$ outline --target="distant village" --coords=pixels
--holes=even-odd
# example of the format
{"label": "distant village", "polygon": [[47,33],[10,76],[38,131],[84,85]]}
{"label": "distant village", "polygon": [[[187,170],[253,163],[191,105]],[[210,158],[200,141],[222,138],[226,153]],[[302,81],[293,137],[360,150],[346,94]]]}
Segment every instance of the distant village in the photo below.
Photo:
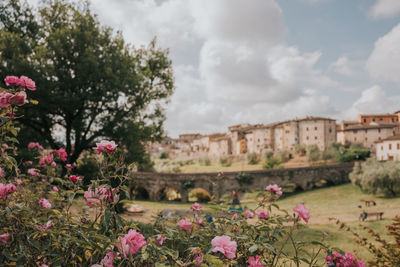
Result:
{"label": "distant village", "polygon": [[162,153],[166,153],[170,159],[185,159],[208,158],[212,160],[230,156],[240,156],[252,153],[262,155],[267,151],[275,152],[285,150],[290,153],[294,152],[297,145],[307,146],[316,145],[322,152],[330,143],[339,143],[343,145],[348,145],[352,143],[360,143],[374,154],[378,160],[400,160],[400,111],[390,114],[360,114],[357,121],[343,121],[337,124],[335,119],[320,117],[308,117],[267,124],[242,124],[230,126],[226,133],[219,133],[207,135],[195,134],[182,134],[176,139],[167,137],[162,142],[149,144],[148,150],[153,157],[157,157]]}

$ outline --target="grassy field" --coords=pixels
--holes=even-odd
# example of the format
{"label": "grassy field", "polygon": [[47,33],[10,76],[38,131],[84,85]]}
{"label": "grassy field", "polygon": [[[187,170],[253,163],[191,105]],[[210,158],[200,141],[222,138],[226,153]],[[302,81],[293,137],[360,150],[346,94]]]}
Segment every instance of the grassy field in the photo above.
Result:
{"label": "grassy field", "polygon": [[[200,160],[181,160],[159,159],[154,159],[155,164],[155,168],[157,172],[178,172],[182,173],[217,172],[231,172],[240,171],[263,170],[263,161],[261,161],[257,164],[248,164],[247,160],[233,162],[228,166],[221,164],[217,162],[209,162],[209,164],[206,164]],[[301,157],[297,155],[292,159],[287,162],[283,163],[278,167],[285,168],[306,167],[310,165],[305,156]],[[323,164],[328,164],[332,162],[319,161],[313,163],[314,165]]]}

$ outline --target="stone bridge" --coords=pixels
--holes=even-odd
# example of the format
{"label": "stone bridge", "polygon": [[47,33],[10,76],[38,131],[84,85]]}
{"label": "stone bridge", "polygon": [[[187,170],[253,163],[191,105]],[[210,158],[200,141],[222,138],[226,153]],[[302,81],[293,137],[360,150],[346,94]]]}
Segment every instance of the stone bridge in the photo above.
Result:
{"label": "stone bridge", "polygon": [[264,189],[267,185],[276,183],[280,186],[290,185],[294,185],[297,190],[308,190],[314,188],[322,182],[328,185],[334,185],[349,182],[348,174],[353,170],[353,163],[296,168],[276,169],[267,170],[238,172],[227,172],[222,175],[218,175],[218,173],[159,173],[137,172],[133,174],[128,186],[129,186],[132,198],[132,190],[142,193],[143,198],[155,201],[162,200],[166,189],[172,189],[181,194],[181,201],[187,202],[189,191],[195,188],[201,188],[206,190],[218,200],[224,194],[230,194],[234,190],[240,192],[250,192],[256,189]]}

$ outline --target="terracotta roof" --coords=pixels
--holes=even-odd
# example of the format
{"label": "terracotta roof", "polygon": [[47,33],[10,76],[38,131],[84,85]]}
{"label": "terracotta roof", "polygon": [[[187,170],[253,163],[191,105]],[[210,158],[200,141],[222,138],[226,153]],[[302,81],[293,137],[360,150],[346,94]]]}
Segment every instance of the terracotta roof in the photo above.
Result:
{"label": "terracotta roof", "polygon": [[384,128],[394,128],[399,126],[399,124],[393,123],[379,123],[372,124],[372,123],[368,125],[356,124],[358,125],[352,125],[345,128],[341,131],[359,130],[375,129]]}
{"label": "terracotta roof", "polygon": [[398,116],[395,114],[385,113],[387,114],[359,114],[359,116]]}
{"label": "terracotta roof", "polygon": [[400,134],[396,134],[396,135],[388,137],[377,142],[378,143],[380,143],[384,141],[400,140]]}

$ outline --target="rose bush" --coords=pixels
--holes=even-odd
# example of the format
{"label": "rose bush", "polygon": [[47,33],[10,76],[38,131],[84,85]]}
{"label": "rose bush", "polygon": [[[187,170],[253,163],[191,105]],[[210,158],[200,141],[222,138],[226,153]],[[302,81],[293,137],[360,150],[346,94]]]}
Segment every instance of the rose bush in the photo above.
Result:
{"label": "rose bush", "polygon": [[[363,266],[361,261],[347,254],[342,257],[332,253],[324,243],[316,241],[306,240],[300,242],[294,241],[293,234],[302,224],[301,218],[307,223],[311,214],[304,204],[297,205],[292,214],[279,208],[275,201],[283,194],[279,185],[268,185],[262,195],[262,199],[256,208],[244,212],[228,211],[227,205],[215,203],[211,205],[213,212],[204,211],[201,205],[195,202],[185,217],[179,218],[167,218],[160,215],[150,224],[142,224],[123,219],[118,212],[118,206],[125,202],[121,196],[129,194],[126,182],[135,170],[134,166],[123,166],[123,150],[112,141],[100,141],[93,149],[96,153],[96,161],[99,165],[99,178],[92,180],[87,189],[83,185],[83,178],[73,173],[77,164],[66,164],[67,154],[63,148],[55,150],[44,149],[39,143],[31,141],[28,146],[37,156],[22,164],[17,162],[14,157],[17,152],[14,148],[18,131],[13,122],[24,114],[18,114],[18,107],[29,102],[25,89],[36,90],[35,82],[25,76],[7,76],[4,83],[11,88],[2,90],[0,94],[1,111],[0,162],[0,265],[61,266],[259,266],[276,266],[287,264],[298,266],[303,263],[311,266],[331,264],[341,260],[354,263],[354,266]],[[300,254],[305,246],[316,247],[315,254],[310,255]],[[76,207],[79,203],[86,206],[82,212]],[[288,244],[294,249],[289,252],[283,248]],[[327,262],[320,260],[324,254]],[[22,173],[21,166],[28,169]],[[16,102],[11,98],[17,97]]]}

